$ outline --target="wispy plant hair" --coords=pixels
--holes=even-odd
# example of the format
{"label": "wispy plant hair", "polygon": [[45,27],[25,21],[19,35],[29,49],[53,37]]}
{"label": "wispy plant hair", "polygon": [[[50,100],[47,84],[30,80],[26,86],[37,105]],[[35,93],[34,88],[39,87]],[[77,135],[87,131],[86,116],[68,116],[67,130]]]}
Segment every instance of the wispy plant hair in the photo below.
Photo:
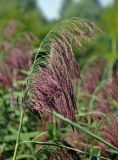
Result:
{"label": "wispy plant hair", "polygon": [[42,42],[39,48],[33,65],[30,70],[29,75],[26,86],[23,100],[24,100],[26,105],[35,113],[41,118],[41,114],[47,110],[56,111],[68,118],[76,122],[76,113],[75,115],[76,107],[76,92],[78,81],[79,81],[80,73],[79,67],[76,61],[72,48],[72,44],[76,43],[79,48],[83,48],[83,41],[87,41],[93,38],[96,33],[100,31],[95,25],[87,20],[83,20],[75,18],[71,19],[63,22],[58,26],[51,30],[44,40]]}
{"label": "wispy plant hair", "polygon": [[[100,128],[99,133],[102,138],[116,147],[118,147],[118,114],[116,113],[117,114],[113,114],[108,117],[106,118],[108,119],[103,119],[103,123],[101,127]],[[108,147],[106,145],[102,144],[99,141],[98,143],[97,141],[98,147],[99,145],[102,150],[102,155],[106,155],[105,156],[110,158],[112,159],[116,159],[118,158],[118,154],[116,152],[116,155],[113,151],[113,153],[108,150]]]}
{"label": "wispy plant hair", "polygon": [[12,74],[9,68],[4,62],[3,60],[0,60],[0,86],[9,87],[13,88],[14,86],[13,85]]}

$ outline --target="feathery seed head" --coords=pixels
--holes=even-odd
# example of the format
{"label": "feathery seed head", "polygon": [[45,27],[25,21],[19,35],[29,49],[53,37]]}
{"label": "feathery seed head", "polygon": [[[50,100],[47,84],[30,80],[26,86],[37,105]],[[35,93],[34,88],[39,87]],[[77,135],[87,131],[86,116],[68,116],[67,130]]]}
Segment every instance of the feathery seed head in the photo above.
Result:
{"label": "feathery seed head", "polygon": [[49,33],[46,37],[42,42],[40,46],[33,65],[30,71],[26,86],[23,101],[24,99],[25,103],[30,109],[41,117],[41,113],[45,112],[47,110],[56,111],[64,116],[69,118],[74,121],[76,121],[76,113],[75,115],[76,107],[76,91],[79,78],[80,71],[73,52],[71,45],[75,43],[82,47],[82,41],[84,40],[86,41],[91,39],[99,29],[92,23],[86,20],[79,20],[75,18],[74,19],[68,20],[64,22],[60,25],[55,28],[51,31]]}

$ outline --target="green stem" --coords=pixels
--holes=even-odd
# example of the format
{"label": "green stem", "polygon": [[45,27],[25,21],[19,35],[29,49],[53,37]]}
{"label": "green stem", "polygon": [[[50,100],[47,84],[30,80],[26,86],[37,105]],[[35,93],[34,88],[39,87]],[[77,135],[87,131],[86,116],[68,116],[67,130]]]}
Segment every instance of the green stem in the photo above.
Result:
{"label": "green stem", "polygon": [[112,39],[112,47],[111,45],[112,49],[111,52],[112,50],[112,55],[113,57],[111,61],[110,59],[109,66],[109,78],[113,77],[112,76],[112,71],[113,73],[112,69],[113,71],[113,65],[116,58],[117,52],[117,48],[116,39]]}
{"label": "green stem", "polygon": [[47,134],[47,131],[45,131],[41,133],[32,139],[33,141],[37,139],[42,136]]}
{"label": "green stem", "polygon": [[57,139],[56,130],[56,118],[57,117],[53,116],[53,140],[56,140]]}
{"label": "green stem", "polygon": [[[61,144],[52,143],[48,142],[41,142],[31,141],[27,141],[19,142],[21,130],[23,118],[23,114],[25,113],[21,112],[20,122],[19,127],[18,134],[16,142],[16,144],[14,152],[13,160],[16,160],[17,151],[18,147],[19,144],[28,143],[34,143],[42,145],[54,145],[60,147],[62,147],[77,151],[81,153],[86,154],[92,155],[100,158],[108,160],[107,158],[96,155],[94,155],[91,153],[81,151],[76,149],[61,145]],[[78,124],[74,122],[73,122],[67,118],[64,117],[56,112],[51,113],[56,117],[62,120],[76,128],[88,135],[100,142],[104,144],[105,144],[113,149],[118,152],[118,148],[117,148],[106,141],[97,136],[91,132],[85,129],[81,126]]]}
{"label": "green stem", "polygon": [[62,145],[64,144],[58,143],[48,142],[44,142],[30,141],[22,141],[24,142],[20,142],[19,145],[21,144],[28,143],[32,143],[42,145],[51,145],[59,147],[68,149],[73,150],[82,154],[91,155],[92,156],[106,160],[110,160],[110,159],[97,155],[96,155],[92,153],[86,152],[73,148],[66,146]]}
{"label": "green stem", "polygon": [[117,52],[117,44],[116,39],[112,39],[112,52],[114,55],[115,56]]}
{"label": "green stem", "polygon": [[106,141],[97,136],[91,132],[85,129],[81,126],[78,124],[73,122],[67,118],[64,117],[56,112],[53,112],[53,115],[62,120],[71,125],[77,129],[81,131],[95,139],[100,142],[108,146],[117,151],[118,154],[118,148],[117,148]]}
{"label": "green stem", "polygon": [[16,158],[18,147],[19,142],[20,138],[21,129],[22,125],[24,112],[22,111],[21,110],[20,122],[18,132],[16,143],[13,157],[13,160],[16,160]]}
{"label": "green stem", "polygon": [[17,160],[22,159],[28,159],[37,160],[34,156],[30,155],[26,155],[28,154],[24,155],[17,156]]}

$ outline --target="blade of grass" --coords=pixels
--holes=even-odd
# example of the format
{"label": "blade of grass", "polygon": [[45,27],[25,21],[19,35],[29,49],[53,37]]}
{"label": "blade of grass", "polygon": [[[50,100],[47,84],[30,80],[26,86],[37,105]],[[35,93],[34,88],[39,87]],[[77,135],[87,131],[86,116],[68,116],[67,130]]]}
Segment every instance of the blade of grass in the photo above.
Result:
{"label": "blade of grass", "polygon": [[110,160],[110,159],[97,155],[87,152],[82,151],[77,149],[66,146],[65,146],[60,143],[48,142],[44,142],[30,141],[22,141],[24,142],[20,142],[19,145],[27,143],[32,143],[42,145],[51,145],[64,148],[68,149],[73,150],[82,154],[84,154],[92,156],[106,160]]}
{"label": "blade of grass", "polygon": [[118,154],[118,148],[117,148],[111,144],[97,136],[88,130],[87,130],[78,124],[73,122],[67,118],[63,117],[63,116],[56,112],[52,112],[53,115],[62,120],[71,125],[77,129],[83,132],[89,136],[90,136],[96,140],[106,145],[116,151],[117,151]]}
{"label": "blade of grass", "polygon": [[21,111],[20,121],[19,126],[17,138],[14,152],[13,159],[14,160],[16,160],[17,151],[18,147],[18,145],[20,138],[21,129],[23,120],[24,112],[25,111]]}

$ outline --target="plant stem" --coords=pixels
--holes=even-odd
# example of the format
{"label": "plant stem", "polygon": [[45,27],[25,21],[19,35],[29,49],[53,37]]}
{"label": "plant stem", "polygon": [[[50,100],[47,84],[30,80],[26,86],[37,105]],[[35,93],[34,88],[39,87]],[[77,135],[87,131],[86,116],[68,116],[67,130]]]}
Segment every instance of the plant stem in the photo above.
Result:
{"label": "plant stem", "polygon": [[106,160],[110,160],[110,159],[97,155],[96,155],[92,153],[82,151],[71,147],[66,146],[60,143],[48,142],[44,142],[30,141],[22,141],[24,142],[20,142],[19,145],[22,144],[28,143],[32,143],[42,145],[51,145],[59,147],[64,148],[78,152],[82,154],[91,155],[92,156]]}
{"label": "plant stem", "polygon": [[111,144],[97,136],[93,133],[90,131],[85,129],[81,126],[78,124],[74,122],[73,122],[67,118],[64,117],[56,112],[51,113],[58,118],[73,126],[74,127],[79,130],[90,136],[100,142],[108,146],[117,151],[118,154],[118,148],[117,148]]}
{"label": "plant stem", "polygon": [[57,117],[53,116],[53,140],[56,140],[57,139],[56,130],[56,118]]}
{"label": "plant stem", "polygon": [[21,129],[22,125],[24,112],[22,111],[21,110],[20,122],[18,132],[16,143],[13,157],[13,160],[16,160],[17,151],[20,138]]}
{"label": "plant stem", "polygon": [[112,56],[113,56],[111,60],[110,58],[110,61],[109,64],[110,62],[109,67],[109,78],[113,77],[112,76],[113,65],[116,58],[117,52],[117,47],[116,40],[114,39],[112,39],[112,43],[110,44],[112,44],[111,49],[112,47],[111,53],[112,51]]}
{"label": "plant stem", "polygon": [[[25,143],[34,143],[42,145],[54,145],[60,147],[71,149],[79,152],[85,154],[91,155],[104,159],[108,160],[107,158],[95,155],[94,155],[91,153],[84,152],[76,149],[61,145],[61,144],[52,143],[48,142],[43,142],[31,141],[27,141],[19,142],[21,130],[23,118],[23,116],[24,114],[22,110],[21,114],[19,127],[18,134],[16,142],[16,144],[14,152],[13,160],[16,160],[17,151],[18,147],[18,145]],[[118,153],[118,148],[117,148],[106,141],[97,136],[91,132],[85,129],[81,126],[78,124],[74,122],[73,122],[67,118],[64,117],[56,112],[52,112],[53,115],[58,118],[62,120],[71,125],[77,129],[78,129],[88,135],[100,142],[104,144],[105,144],[113,149]]]}

